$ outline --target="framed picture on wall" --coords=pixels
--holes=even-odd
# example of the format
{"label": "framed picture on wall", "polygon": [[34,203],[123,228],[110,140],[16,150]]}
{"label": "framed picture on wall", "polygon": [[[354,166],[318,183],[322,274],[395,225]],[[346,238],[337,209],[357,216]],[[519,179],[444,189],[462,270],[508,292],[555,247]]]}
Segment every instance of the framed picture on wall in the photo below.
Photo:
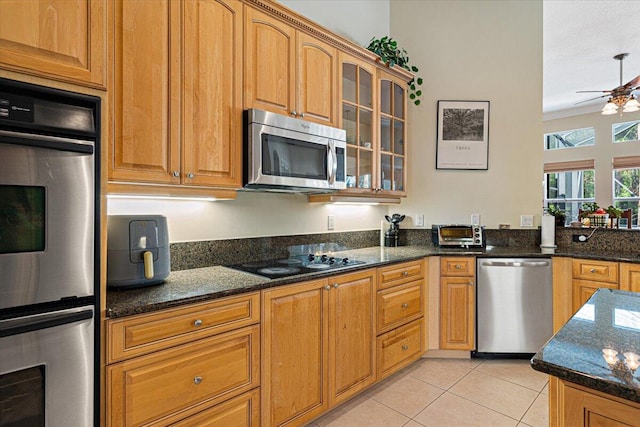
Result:
{"label": "framed picture on wall", "polygon": [[488,170],[489,101],[446,101],[442,100],[438,102],[436,169]]}

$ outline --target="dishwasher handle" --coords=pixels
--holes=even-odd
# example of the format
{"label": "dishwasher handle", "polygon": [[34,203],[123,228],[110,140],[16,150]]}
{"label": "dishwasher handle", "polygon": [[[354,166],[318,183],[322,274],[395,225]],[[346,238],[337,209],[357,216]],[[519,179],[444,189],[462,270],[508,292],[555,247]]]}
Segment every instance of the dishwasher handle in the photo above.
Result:
{"label": "dishwasher handle", "polygon": [[550,265],[550,261],[543,261],[482,261],[480,265],[487,267],[546,267]]}

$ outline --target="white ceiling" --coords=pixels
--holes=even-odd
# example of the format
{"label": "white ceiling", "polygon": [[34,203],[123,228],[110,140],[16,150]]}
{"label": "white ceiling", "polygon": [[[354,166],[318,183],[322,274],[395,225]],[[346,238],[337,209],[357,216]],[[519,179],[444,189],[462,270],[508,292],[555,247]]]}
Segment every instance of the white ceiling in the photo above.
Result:
{"label": "white ceiling", "polygon": [[607,98],[574,105],[578,102],[599,96],[598,93],[575,93],[580,90],[609,90],[619,86],[619,61],[613,59],[614,55],[627,52],[629,56],[624,60],[623,71],[623,84],[640,74],[640,0],[605,1],[587,0],[543,0],[544,26],[543,110],[546,119],[601,110]]}

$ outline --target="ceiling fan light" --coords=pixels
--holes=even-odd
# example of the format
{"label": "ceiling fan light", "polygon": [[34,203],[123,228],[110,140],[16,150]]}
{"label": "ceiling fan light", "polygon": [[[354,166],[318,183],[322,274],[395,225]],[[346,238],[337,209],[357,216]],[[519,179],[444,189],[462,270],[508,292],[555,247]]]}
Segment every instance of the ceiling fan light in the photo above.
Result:
{"label": "ceiling fan light", "polygon": [[634,98],[630,98],[626,103],[623,108],[623,112],[632,112],[639,111],[640,109],[640,102],[638,102],[638,100]]}
{"label": "ceiling fan light", "polygon": [[614,114],[617,112],[618,108],[618,106],[612,102],[610,101],[603,107],[602,112],[602,114],[605,115],[609,115]]}

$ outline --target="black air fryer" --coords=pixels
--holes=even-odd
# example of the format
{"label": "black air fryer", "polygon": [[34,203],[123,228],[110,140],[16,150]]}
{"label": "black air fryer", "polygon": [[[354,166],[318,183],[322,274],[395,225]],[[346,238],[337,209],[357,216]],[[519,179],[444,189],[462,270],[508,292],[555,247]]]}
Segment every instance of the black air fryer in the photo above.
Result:
{"label": "black air fryer", "polygon": [[163,283],[170,273],[170,261],[169,242],[166,217],[158,215],[113,215],[108,217],[107,285],[111,288],[128,288],[139,287]]}

